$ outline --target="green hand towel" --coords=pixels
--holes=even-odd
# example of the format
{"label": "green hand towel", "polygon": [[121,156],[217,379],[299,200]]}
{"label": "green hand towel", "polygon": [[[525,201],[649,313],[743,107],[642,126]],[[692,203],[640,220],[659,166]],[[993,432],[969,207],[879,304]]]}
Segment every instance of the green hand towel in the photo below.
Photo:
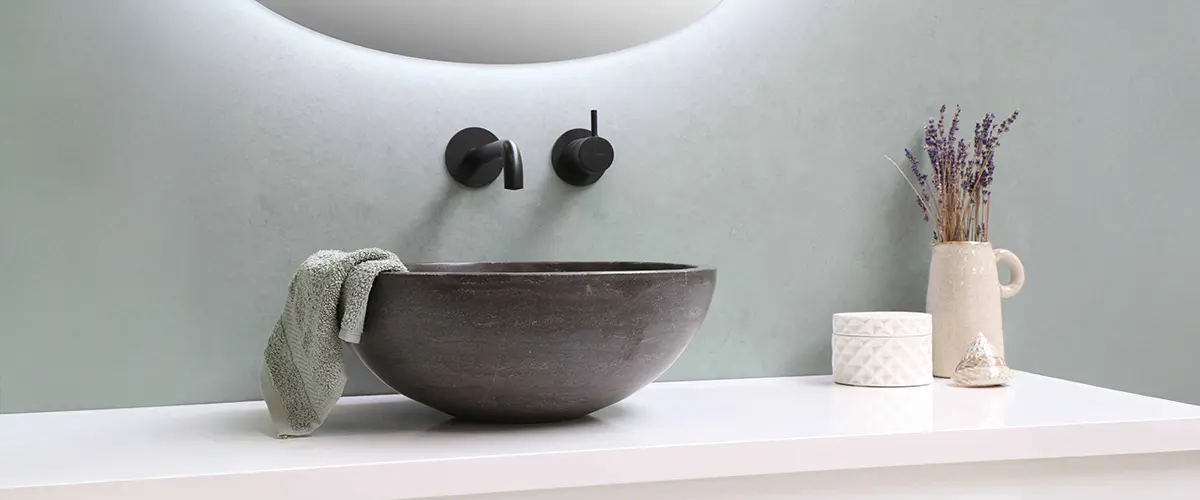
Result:
{"label": "green hand towel", "polygon": [[[370,291],[376,276],[385,271],[406,271],[405,267],[395,254],[376,248],[347,252],[328,250],[319,251],[306,259],[291,281],[284,309],[269,338],[260,375],[261,389],[279,437],[307,436],[323,423],[342,394],[347,379],[342,361],[342,341],[357,343],[361,335]],[[342,315],[338,318],[339,304]]]}

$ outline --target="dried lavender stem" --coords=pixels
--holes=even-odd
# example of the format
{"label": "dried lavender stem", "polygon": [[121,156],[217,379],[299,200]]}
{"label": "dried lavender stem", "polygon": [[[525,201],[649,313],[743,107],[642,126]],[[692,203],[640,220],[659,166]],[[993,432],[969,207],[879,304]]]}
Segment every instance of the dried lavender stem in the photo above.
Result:
{"label": "dried lavender stem", "polygon": [[974,226],[976,229],[976,238],[982,238],[981,231],[982,233],[982,227],[980,223],[981,219],[980,220],[981,200],[981,194],[977,189],[975,201],[973,201],[974,215]]}
{"label": "dried lavender stem", "polygon": [[966,139],[957,139],[962,108],[957,105],[947,128],[946,117],[946,106],[941,106],[938,115],[927,120],[924,129],[924,148],[930,164],[930,174],[922,174],[919,170],[919,161],[906,149],[906,153],[916,180],[920,182],[921,190],[914,184],[894,160],[884,155],[895,166],[918,197],[918,203],[925,215],[925,219],[935,221],[934,235],[935,241],[987,241],[990,234],[991,187],[995,168],[994,156],[1000,143],[999,138],[1008,131],[1019,115],[1019,110],[1003,120],[997,121],[995,114],[987,113],[975,127],[969,154]]}
{"label": "dried lavender stem", "polygon": [[984,230],[983,241],[987,241],[988,234],[990,231],[990,217],[991,199],[991,195],[990,190],[987,196],[987,202],[984,211],[985,217],[983,226]]}
{"label": "dried lavender stem", "polygon": [[893,160],[885,154],[884,157],[895,166],[897,170],[905,181],[906,181],[916,196],[919,204],[925,209],[926,213],[933,213],[934,224],[938,224],[936,220],[938,213],[927,206],[922,196],[922,194],[908,178],[901,167]]}

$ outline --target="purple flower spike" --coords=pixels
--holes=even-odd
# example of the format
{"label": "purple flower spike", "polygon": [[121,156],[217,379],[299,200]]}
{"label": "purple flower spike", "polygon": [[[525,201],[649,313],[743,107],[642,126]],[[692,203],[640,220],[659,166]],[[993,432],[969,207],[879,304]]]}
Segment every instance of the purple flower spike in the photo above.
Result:
{"label": "purple flower spike", "polygon": [[991,188],[994,181],[997,149],[1000,143],[1000,136],[1009,131],[1019,115],[1019,110],[1003,120],[997,120],[996,114],[988,113],[975,125],[970,143],[964,138],[957,137],[961,123],[961,106],[956,106],[947,128],[946,117],[947,106],[942,105],[936,117],[930,117],[924,126],[924,149],[929,161],[929,172],[922,171],[919,157],[911,150],[905,148],[905,157],[915,180],[914,187],[918,192],[917,203],[922,212],[923,220],[935,222],[934,240],[939,242],[960,240],[987,241],[989,228]]}

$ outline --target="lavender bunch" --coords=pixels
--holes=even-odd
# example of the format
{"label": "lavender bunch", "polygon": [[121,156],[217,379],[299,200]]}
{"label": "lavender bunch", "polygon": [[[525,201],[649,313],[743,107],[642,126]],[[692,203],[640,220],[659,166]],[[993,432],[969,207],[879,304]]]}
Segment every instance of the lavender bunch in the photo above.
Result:
{"label": "lavender bunch", "polygon": [[934,242],[963,241],[988,241],[988,229],[995,164],[995,155],[1000,143],[999,138],[1009,130],[1019,114],[1019,110],[997,124],[995,114],[987,114],[975,125],[973,138],[969,149],[966,141],[958,137],[961,109],[957,106],[947,129],[945,121],[947,108],[943,105],[936,120],[930,117],[924,128],[924,149],[931,168],[928,173],[923,172],[918,157],[908,148],[905,153],[915,184],[894,161],[889,158],[917,195],[917,203],[922,211],[924,220],[934,222]]}

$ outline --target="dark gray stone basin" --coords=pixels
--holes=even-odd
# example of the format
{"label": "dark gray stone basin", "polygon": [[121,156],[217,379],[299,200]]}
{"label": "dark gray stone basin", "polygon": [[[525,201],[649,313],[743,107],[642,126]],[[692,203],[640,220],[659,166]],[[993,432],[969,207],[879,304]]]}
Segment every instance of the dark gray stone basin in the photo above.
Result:
{"label": "dark gray stone basin", "polygon": [[475,421],[511,423],[540,423],[578,418],[618,402],[654,381],[673,364],[700,328],[712,298],[716,279],[715,269],[675,264],[623,262],[551,262],[539,263],[412,264],[408,273],[383,273],[376,279],[369,299],[363,335],[354,350],[367,367],[385,383],[407,397],[454,416]]}

